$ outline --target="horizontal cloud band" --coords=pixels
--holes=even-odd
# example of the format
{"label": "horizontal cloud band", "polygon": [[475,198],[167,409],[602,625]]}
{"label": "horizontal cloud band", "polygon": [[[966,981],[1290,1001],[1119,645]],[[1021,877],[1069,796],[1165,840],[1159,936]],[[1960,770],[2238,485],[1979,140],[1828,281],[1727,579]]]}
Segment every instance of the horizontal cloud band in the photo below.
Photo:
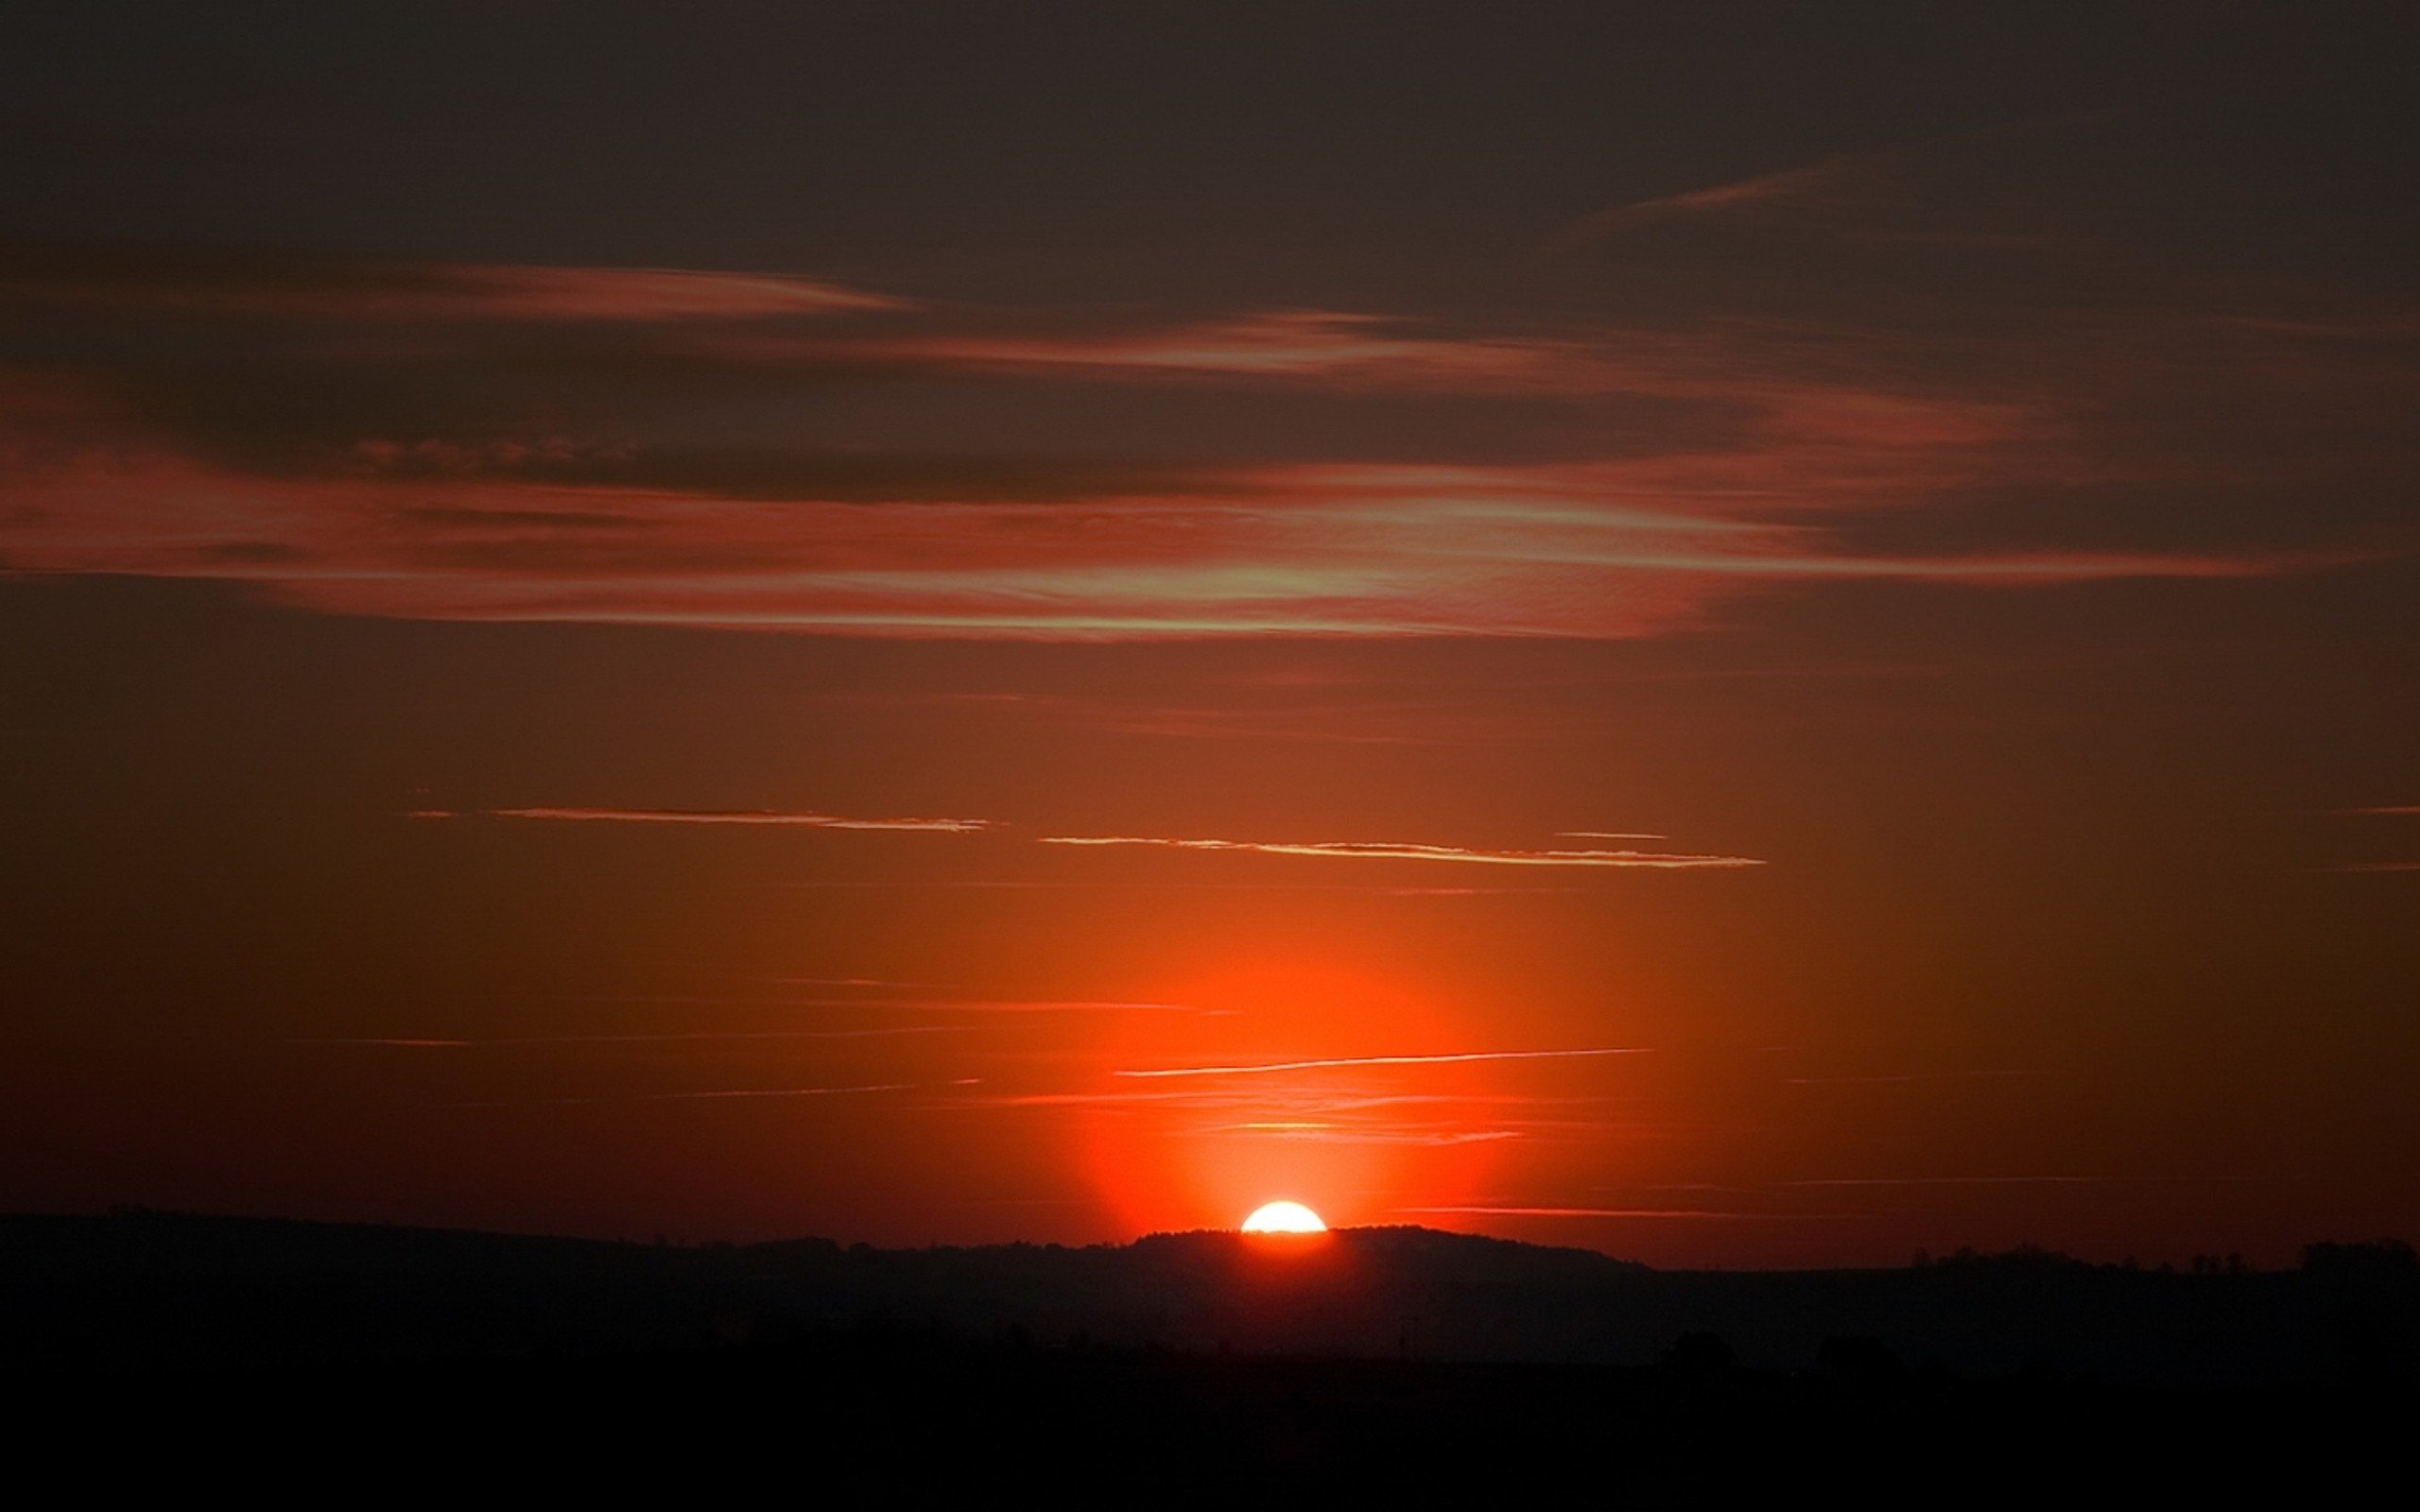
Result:
{"label": "horizontal cloud band", "polygon": [[1415,843],[1343,842],[1256,842],[1216,839],[1126,836],[1045,836],[1040,843],[1081,847],[1154,847],[1194,850],[1333,858],[1447,862],[1512,866],[1668,869],[1736,868],[1766,865],[1760,859],[1726,855],[1669,853],[1619,850],[1495,850]]}
{"label": "horizontal cloud band", "polygon": [[1219,1076],[1270,1074],[1306,1070],[1386,1066],[1409,1066],[1461,1063],[1596,1057],[1649,1054],[1644,1047],[1616,1047],[1329,1057],[1245,1064],[1115,1071],[1115,1076],[1148,1078]]}
{"label": "horizontal cloud band", "polygon": [[[1040,844],[1085,848],[1137,847],[1335,859],[1443,862],[1505,866],[1665,869],[1728,869],[1764,866],[1763,860],[1742,856],[1613,850],[1491,850],[1410,842],[1268,842],[1181,837],[1055,835],[1035,837]],[[406,816],[426,821],[475,818],[632,824],[760,827],[967,833],[998,830],[999,822],[986,819],[915,817],[865,818],[836,816],[815,811],[650,809],[569,806],[532,806],[466,810],[430,809],[412,811]]]}
{"label": "horizontal cloud band", "polygon": [[1855,1214],[1782,1212],[1692,1209],[1658,1209],[1533,1206],[1432,1206],[1398,1208],[1392,1211],[1405,1214],[1605,1219],[1772,1220],[1776,1221],[1845,1218]]}
{"label": "horizontal cloud band", "polygon": [[445,819],[475,817],[556,821],[726,826],[798,827],[852,831],[892,831],[960,833],[991,829],[992,821],[977,819],[905,817],[893,818],[856,818],[803,811],[664,810],[567,807],[528,807],[459,811],[416,810],[407,816],[418,819]]}
{"label": "horizontal cloud band", "polygon": [[[310,610],[424,619],[685,626],[868,636],[1098,640],[1228,636],[1641,636],[1700,624],[1725,600],[1789,583],[1916,581],[1974,588],[2278,575],[2350,559],[2343,535],[2260,544],[2196,536],[2178,519],[2086,540],[2001,524],[1910,533],[1886,523],[1937,507],[1952,521],[2020,483],[2052,493],[2210,480],[2193,458],[2118,457],[2090,433],[2096,394],[2060,382],[1953,381],[1898,335],[1722,323],[1490,332],[1356,310],[1244,310],[1110,323],[1081,311],[978,312],[799,276],[698,269],[406,263],[202,249],[0,246],[0,329],[33,314],[95,355],[73,370],[0,341],[0,568],[20,573],[122,575],[244,582]],[[1546,422],[1580,403],[1600,409],[1621,444],[1581,455],[1543,440],[1458,455],[1407,438],[1399,455],[1267,435],[1249,389],[1383,406],[1464,394]],[[801,383],[947,390],[950,412],[981,413],[980,388],[1017,414],[1048,398],[1056,428],[1007,450],[942,418],[877,442],[699,418],[700,384],[730,397],[716,415],[785,414]],[[2294,370],[2268,328],[2190,322],[2149,334],[2181,372]],[[1207,453],[1153,455],[1089,416],[1183,407],[1187,435],[1217,434]],[[1624,210],[1625,219],[1758,202],[1824,183],[1827,170]],[[494,390],[517,375],[570,399],[541,421],[498,415]],[[2350,368],[2310,392],[2360,391],[2390,408],[2377,373]],[[1069,387],[1121,390],[1119,405],[1064,404]]]}

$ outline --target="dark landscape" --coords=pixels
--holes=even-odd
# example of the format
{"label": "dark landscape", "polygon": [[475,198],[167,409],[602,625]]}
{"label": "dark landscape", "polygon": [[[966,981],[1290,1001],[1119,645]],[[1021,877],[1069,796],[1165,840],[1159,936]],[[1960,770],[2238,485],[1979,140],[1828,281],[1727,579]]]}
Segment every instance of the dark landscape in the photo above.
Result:
{"label": "dark landscape", "polygon": [[0,1512],[66,1503],[946,1506],[2336,1508],[2408,1496],[2420,1383],[2420,0],[8,0],[0,5],[0,1377],[11,1455]]}
{"label": "dark landscape", "polygon": [[41,1429],[97,1452],[104,1436],[139,1435],[138,1480],[270,1434],[325,1456],[373,1455],[401,1482],[441,1481],[494,1455],[569,1486],[673,1488],[787,1469],[849,1500],[917,1500],[1006,1484],[1174,1502],[1443,1493],[1492,1505],[1548,1491],[1576,1504],[1715,1504],[1740,1494],[1934,1496],[2008,1505],[2048,1495],[2292,1485],[2345,1490],[2400,1461],[2420,1381],[2420,1265],[2401,1244],[2314,1246],[2294,1271],[2135,1271],[2031,1250],[1864,1272],[1664,1272],[1594,1254],[1409,1228],[1344,1230],[1301,1242],[1215,1232],[1154,1235],[1124,1246],[875,1249],[814,1241],[693,1246],[153,1213],[0,1219],[0,1366]]}

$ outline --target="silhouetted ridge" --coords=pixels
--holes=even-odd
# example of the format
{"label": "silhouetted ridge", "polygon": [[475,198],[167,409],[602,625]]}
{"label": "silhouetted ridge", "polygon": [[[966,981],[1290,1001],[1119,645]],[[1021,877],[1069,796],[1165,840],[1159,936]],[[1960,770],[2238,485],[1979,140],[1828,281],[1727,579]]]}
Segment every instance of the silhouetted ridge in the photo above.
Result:
{"label": "silhouetted ridge", "polygon": [[2046,1370],[2119,1381],[2188,1383],[2409,1380],[2420,1356],[2420,1263],[2398,1244],[2312,1246],[2302,1270],[2255,1273],[2213,1264],[2187,1275],[2081,1263],[2042,1250],[1952,1258],[1902,1270],[1670,1273],[1589,1252],[1405,1226],[1272,1241],[1220,1230],[1154,1234],[1125,1246],[1016,1245],[884,1250],[818,1239],[687,1246],[368,1226],[135,1213],[99,1217],[0,1217],[0,1365],[148,1367],[285,1361],[609,1354],[776,1342],[872,1320],[1037,1341],[1258,1355],[1651,1364],[1695,1337],[1688,1357],[1882,1381],[1884,1362],[1985,1376]]}

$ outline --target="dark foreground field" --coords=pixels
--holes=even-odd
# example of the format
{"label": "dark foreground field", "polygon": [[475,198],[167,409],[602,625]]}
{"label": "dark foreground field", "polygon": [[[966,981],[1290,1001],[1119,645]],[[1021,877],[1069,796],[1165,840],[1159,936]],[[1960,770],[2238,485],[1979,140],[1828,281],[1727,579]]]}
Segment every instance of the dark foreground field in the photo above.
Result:
{"label": "dark foreground field", "polygon": [[[190,1494],[203,1487],[340,1500],[387,1494],[774,1498],[841,1505],[1048,1498],[1081,1503],[1745,1505],[1778,1499],[1929,1506],[2349,1501],[2407,1464],[2413,1406],[2407,1336],[2420,1285],[2394,1249],[2318,1255],[2315,1266],[2266,1276],[2132,1277],[2031,1258],[1971,1270],[1762,1278],[1748,1291],[1573,1252],[1403,1234],[1287,1256],[1211,1235],[1101,1250],[852,1251],[816,1246],[702,1249],[149,1216],[0,1220],[0,1389],[11,1390],[19,1458],[71,1468],[117,1492]],[[1443,1355],[1425,1337],[1517,1338],[1562,1312],[1582,1340],[1659,1340],[1634,1356],[1547,1360]],[[1301,1329],[1350,1297],[1376,1298],[1401,1314],[1384,1350],[1273,1351],[1270,1330]],[[2100,1328],[2134,1349],[2184,1330],[2136,1372],[2083,1369],[2061,1352]],[[2045,1347],[2009,1369],[1956,1363],[1980,1329],[1991,1352],[2029,1327]],[[1762,1358],[1795,1306],[1802,1358]],[[1700,1323],[1725,1315],[1766,1343],[1750,1351]],[[2234,1363],[2202,1383],[2174,1374],[2194,1358]],[[1135,1317],[1156,1322],[1157,1341],[1118,1334]]]}
{"label": "dark foreground field", "polygon": [[1056,1348],[869,1326],[784,1344],[573,1359],[465,1361],[106,1376],[45,1373],[32,1380],[19,1441],[45,1460],[88,1468],[114,1490],[161,1492],[230,1487],[344,1499],[384,1492],[676,1499],[771,1497],[806,1504],[957,1503],[1017,1496],[1132,1505],[1227,1502],[1662,1506],[1835,1503],[1889,1506],[2144,1504],[2349,1502],[2408,1465],[2412,1402],[2399,1395],[2347,1390],[2129,1388],[2062,1380],[1857,1379],[1832,1371],[1775,1372],[1685,1364],[1641,1367],[1243,1359]]}

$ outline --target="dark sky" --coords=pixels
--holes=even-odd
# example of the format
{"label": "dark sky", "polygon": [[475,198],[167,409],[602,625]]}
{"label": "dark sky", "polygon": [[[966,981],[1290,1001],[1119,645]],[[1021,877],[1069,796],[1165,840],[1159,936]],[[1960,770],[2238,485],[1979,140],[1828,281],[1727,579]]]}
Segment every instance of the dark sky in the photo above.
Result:
{"label": "dark sky", "polygon": [[2420,240],[2413,6],[12,6],[0,50],[0,1206],[82,1209],[118,1202],[611,1233],[1086,1240],[1229,1222],[1273,1196],[1354,1223],[1417,1221],[1593,1246],[1662,1263],[1796,1264],[2031,1241],[2103,1257],[2247,1252],[2420,1228]]}

